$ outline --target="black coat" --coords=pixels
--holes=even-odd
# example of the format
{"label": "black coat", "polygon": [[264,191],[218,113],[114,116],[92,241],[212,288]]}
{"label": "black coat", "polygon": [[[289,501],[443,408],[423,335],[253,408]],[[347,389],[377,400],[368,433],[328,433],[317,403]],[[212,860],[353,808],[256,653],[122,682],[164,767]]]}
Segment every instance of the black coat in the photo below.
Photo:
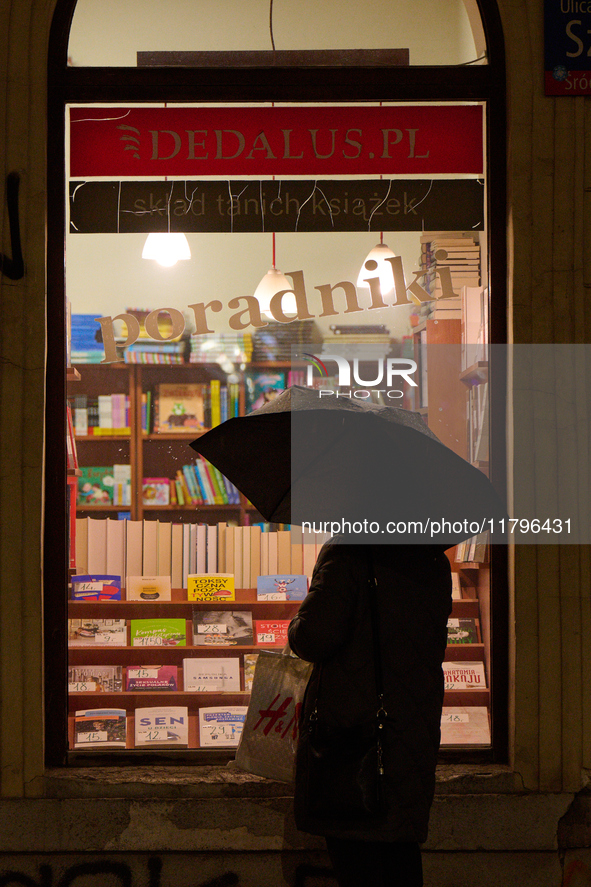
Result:
{"label": "black coat", "polygon": [[[342,821],[335,810],[335,819],[313,819],[302,810],[302,791],[308,775],[301,759],[296,764],[295,811],[297,828],[310,833],[371,840],[426,841],[430,807],[433,799],[443,697],[443,676],[441,667],[447,642],[447,620],[451,610],[451,575],[449,562],[440,546],[375,545],[370,547],[377,584],[377,604],[385,702],[389,719],[384,752],[388,814],[383,821],[368,820]],[[300,729],[305,730],[317,699],[318,719],[324,727],[345,728],[372,721],[377,710],[368,591],[368,548],[364,545],[335,544],[332,540],[322,548],[312,578],[309,593],[289,627],[289,644],[298,657],[316,664],[305,696]]]}

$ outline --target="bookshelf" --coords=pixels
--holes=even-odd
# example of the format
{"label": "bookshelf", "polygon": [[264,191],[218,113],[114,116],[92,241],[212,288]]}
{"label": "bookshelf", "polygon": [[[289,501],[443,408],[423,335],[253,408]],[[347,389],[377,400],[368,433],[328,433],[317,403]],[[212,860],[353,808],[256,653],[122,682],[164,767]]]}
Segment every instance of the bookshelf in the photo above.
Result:
{"label": "bookshelf", "polygon": [[[236,503],[198,504],[188,503],[147,504],[143,502],[142,485],[144,478],[174,478],[180,466],[195,463],[198,458],[189,443],[208,429],[192,429],[185,432],[157,431],[145,427],[146,397],[151,394],[152,409],[159,384],[199,384],[206,389],[213,379],[223,385],[228,384],[228,377],[217,364],[147,365],[122,364],[80,364],[68,374],[68,397],[76,416],[76,405],[84,397],[89,404],[99,397],[117,396],[126,398],[126,423],[112,433],[89,426],[88,433],[75,433],[81,467],[125,465],[130,467],[130,495],[128,504],[96,501],[78,502],[77,509],[79,514],[114,517],[127,512],[132,520],[155,519],[174,512],[180,521],[191,519],[197,514],[199,520],[212,523],[225,519],[232,519],[243,525],[254,510],[242,496]],[[246,407],[246,374],[250,372],[281,371],[287,373],[291,365],[277,361],[266,361],[250,365],[236,374],[238,415],[244,415]]]}
{"label": "bookshelf", "polygon": [[[68,611],[70,619],[126,619],[127,646],[69,646],[69,668],[86,668],[90,674],[93,666],[122,666],[122,690],[97,692],[78,689],[69,693],[68,735],[70,748],[74,750],[75,711],[98,709],[123,709],[126,713],[126,749],[134,749],[135,709],[144,707],[183,706],[188,707],[188,750],[199,750],[199,710],[206,707],[219,706],[247,706],[251,695],[246,683],[244,659],[246,655],[277,647],[256,643],[256,629],[253,636],[255,643],[226,646],[193,645],[193,611],[212,611],[251,612],[253,620],[289,620],[294,616],[299,605],[298,601],[257,601],[255,588],[236,589],[236,601],[214,604],[187,600],[187,589],[175,588],[172,592],[172,600],[154,603],[124,600],[107,602],[69,601]],[[239,659],[240,689],[229,691],[185,691],[183,660],[196,658],[223,659],[228,657]],[[185,620],[187,645],[166,647],[160,646],[135,647],[130,644],[130,619],[180,618]],[[171,665],[177,668],[177,690],[126,690],[128,671],[132,668]],[[229,756],[233,756],[235,749],[227,748]],[[137,751],[145,751],[143,744]]]}

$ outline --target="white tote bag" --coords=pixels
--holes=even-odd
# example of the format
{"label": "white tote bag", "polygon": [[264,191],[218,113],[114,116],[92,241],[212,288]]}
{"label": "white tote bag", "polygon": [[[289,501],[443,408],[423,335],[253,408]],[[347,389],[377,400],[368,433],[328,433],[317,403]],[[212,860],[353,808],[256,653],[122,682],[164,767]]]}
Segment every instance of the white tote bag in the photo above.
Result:
{"label": "white tote bag", "polygon": [[257,775],[284,782],[293,782],[299,718],[304,694],[313,666],[285,651],[281,652],[261,651],[257,658],[250,703],[235,760],[240,768]]}

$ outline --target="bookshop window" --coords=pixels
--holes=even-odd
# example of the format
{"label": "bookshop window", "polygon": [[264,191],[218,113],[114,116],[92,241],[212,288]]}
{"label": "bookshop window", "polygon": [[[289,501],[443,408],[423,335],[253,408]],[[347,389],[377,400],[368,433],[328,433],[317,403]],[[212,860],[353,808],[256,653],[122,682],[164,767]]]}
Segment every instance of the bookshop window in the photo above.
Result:
{"label": "bookshop window", "polygon": [[[188,3],[177,0],[164,23],[146,0],[131,21],[118,20],[133,2],[107,13],[104,4],[80,0],[75,8],[60,108],[65,133],[65,295],[67,338],[67,474],[69,574],[63,621],[67,619],[67,658],[52,663],[54,683],[67,682],[67,749],[71,761],[173,759],[209,762],[232,759],[244,724],[258,654],[285,646],[287,627],[305,594],[327,529],[275,522],[190,444],[229,419],[245,416],[291,386],[412,411],[453,451],[485,474],[489,473],[489,333],[500,276],[491,256],[490,93],[401,100],[386,91],[382,101],[335,88],[332,100],[250,99],[167,100],[147,101],[145,91],[134,101],[112,86],[105,102],[98,74],[92,101],[75,99],[76,67],[154,67],[157,54],[268,50],[269,24],[246,19],[247,3],[234,4],[219,34],[205,2],[199,2],[199,27],[186,45]],[[453,608],[448,627],[442,742],[443,752],[486,756],[494,746],[493,659],[491,548],[480,533],[447,550],[453,573]],[[476,2],[428,2],[441,28],[419,29],[412,4],[375,2],[393,18],[388,43],[407,47],[393,64],[458,66],[455,70],[489,72]],[[315,2],[313,11],[341,27],[328,29],[295,6],[277,13],[274,36],[280,49],[319,52],[358,46],[371,52],[384,44],[374,16],[352,3],[350,17]],[[168,58],[167,66],[194,64]]]}

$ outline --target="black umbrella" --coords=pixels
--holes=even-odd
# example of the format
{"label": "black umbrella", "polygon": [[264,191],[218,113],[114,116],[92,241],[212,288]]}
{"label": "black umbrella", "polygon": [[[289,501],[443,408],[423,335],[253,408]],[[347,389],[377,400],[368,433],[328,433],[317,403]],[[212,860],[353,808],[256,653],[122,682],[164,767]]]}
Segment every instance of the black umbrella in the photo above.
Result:
{"label": "black umbrella", "polygon": [[363,542],[367,537],[376,542],[454,543],[494,528],[496,538],[506,511],[486,476],[439,441],[418,413],[343,397],[323,396],[316,390],[294,386],[245,417],[230,419],[190,444],[229,478],[268,521],[308,525],[319,531],[352,533]]}

